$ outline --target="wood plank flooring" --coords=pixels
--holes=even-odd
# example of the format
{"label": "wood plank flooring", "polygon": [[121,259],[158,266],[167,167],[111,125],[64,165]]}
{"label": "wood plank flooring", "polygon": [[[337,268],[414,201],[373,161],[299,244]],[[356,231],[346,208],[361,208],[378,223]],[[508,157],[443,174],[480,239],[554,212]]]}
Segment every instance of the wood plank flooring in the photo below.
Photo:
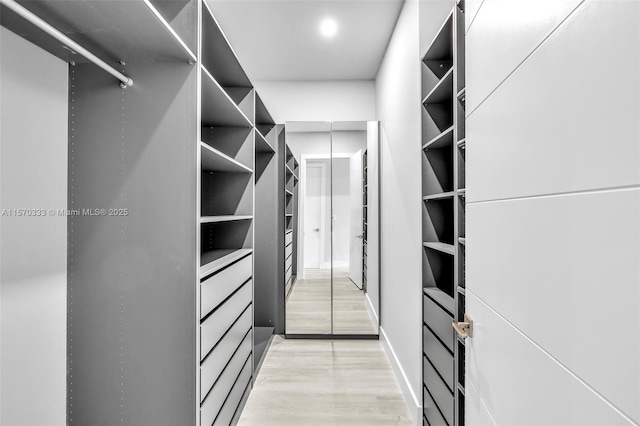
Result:
{"label": "wood plank flooring", "polygon": [[[298,280],[289,296],[286,307],[286,331],[290,334],[332,334],[331,315],[332,311],[331,300],[331,270],[325,269],[306,269],[305,279]],[[369,313],[364,293],[350,280],[346,269],[335,269],[333,276],[333,334],[377,334],[377,326],[373,321]]]}
{"label": "wood plank flooring", "polygon": [[412,425],[410,415],[391,367],[379,341],[375,340],[315,340],[285,339],[276,335],[255,382],[254,387],[239,420],[240,426],[303,426],[350,425],[369,426]]}

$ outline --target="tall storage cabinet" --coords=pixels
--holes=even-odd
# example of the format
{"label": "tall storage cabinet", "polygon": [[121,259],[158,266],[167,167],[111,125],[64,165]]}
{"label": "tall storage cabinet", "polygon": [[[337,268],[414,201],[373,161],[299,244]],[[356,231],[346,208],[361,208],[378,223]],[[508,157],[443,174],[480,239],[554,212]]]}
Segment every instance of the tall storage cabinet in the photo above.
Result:
{"label": "tall storage cabinet", "polygon": [[[201,0],[132,0],[124,2],[75,0],[60,2],[30,0],[17,2],[133,80],[133,86],[121,89],[116,79],[3,5],[0,12],[2,25],[70,64],[69,81],[67,397],[67,420],[70,425],[226,425],[236,423],[250,390],[254,373],[255,329],[273,321],[283,323],[283,305],[258,309],[253,306],[266,288],[285,288],[276,271],[263,273],[255,283],[254,264],[261,273],[266,264],[278,264],[278,219],[270,205],[279,187],[275,157],[276,127],[207,5]],[[256,262],[254,250],[265,260]]]}
{"label": "tall storage cabinet", "polygon": [[433,40],[422,58],[422,129],[423,263],[422,283],[423,289],[423,423],[430,425],[464,425],[464,340],[457,337],[451,323],[463,320],[465,306],[464,297],[464,201],[465,197],[464,138],[464,1],[458,1]]}

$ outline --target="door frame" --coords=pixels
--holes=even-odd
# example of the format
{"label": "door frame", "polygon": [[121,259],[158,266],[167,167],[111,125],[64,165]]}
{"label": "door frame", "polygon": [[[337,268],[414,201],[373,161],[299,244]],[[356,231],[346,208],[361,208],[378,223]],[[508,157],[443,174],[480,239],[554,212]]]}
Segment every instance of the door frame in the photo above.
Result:
{"label": "door frame", "polygon": [[[303,232],[298,233],[297,247],[302,248],[298,252],[298,265],[302,266],[302,272],[298,268],[298,275],[305,279],[304,250],[304,208],[306,197],[306,177],[307,163],[316,160],[330,160],[333,158],[350,158],[349,153],[337,153],[335,154],[328,153],[324,154],[301,154],[301,161],[300,193],[298,209],[299,227]],[[321,268],[324,261],[324,252],[325,230],[322,226],[320,235],[321,241]],[[326,164],[318,163],[323,166],[323,176],[325,177],[322,181],[322,188],[323,194],[326,190]],[[324,225],[326,218],[325,214],[326,208],[326,201],[323,197],[322,204],[321,220]],[[330,211],[333,211],[332,205]],[[332,175],[330,181],[332,183]],[[330,222],[332,227],[333,222]]]}

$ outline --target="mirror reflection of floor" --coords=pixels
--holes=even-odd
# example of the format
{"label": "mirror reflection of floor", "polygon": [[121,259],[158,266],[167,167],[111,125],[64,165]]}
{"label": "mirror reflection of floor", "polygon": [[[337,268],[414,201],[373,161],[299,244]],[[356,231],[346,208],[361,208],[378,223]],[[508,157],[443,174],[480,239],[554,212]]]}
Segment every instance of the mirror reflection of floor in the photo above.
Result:
{"label": "mirror reflection of floor", "polygon": [[[306,278],[297,281],[288,299],[286,309],[286,329],[288,334],[331,334],[331,269],[306,269],[305,274]],[[334,269],[333,308],[334,317],[333,334],[376,334],[377,330],[366,306],[367,302],[364,293],[354,285],[348,277],[348,269]]]}

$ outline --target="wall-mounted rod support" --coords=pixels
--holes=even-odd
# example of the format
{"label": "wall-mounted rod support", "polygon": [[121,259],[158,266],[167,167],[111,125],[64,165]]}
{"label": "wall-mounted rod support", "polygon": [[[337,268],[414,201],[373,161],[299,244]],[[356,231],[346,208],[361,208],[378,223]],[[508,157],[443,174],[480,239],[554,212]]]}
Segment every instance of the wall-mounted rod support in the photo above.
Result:
{"label": "wall-mounted rod support", "polygon": [[0,0],[0,4],[5,6],[56,39],[62,43],[68,48],[81,55],[121,81],[121,87],[124,88],[133,85],[133,79],[121,73],[77,43],[19,4],[14,0]]}

